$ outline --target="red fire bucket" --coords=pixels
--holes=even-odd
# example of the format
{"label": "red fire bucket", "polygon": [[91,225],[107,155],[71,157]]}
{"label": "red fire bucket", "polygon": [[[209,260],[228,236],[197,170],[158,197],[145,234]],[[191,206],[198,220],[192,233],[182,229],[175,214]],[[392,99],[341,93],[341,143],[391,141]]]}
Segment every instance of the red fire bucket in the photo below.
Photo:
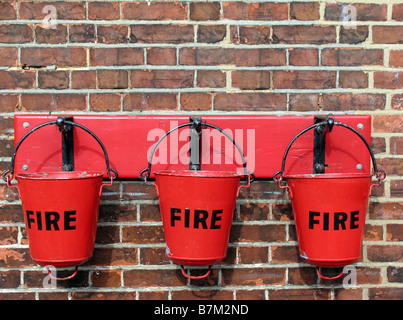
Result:
{"label": "red fire bucket", "polygon": [[[175,263],[180,265],[184,276],[193,279],[198,279],[206,277],[210,274],[211,266],[226,257],[228,242],[236,201],[241,187],[249,187],[251,181],[250,177],[251,173],[247,173],[245,160],[241,151],[246,176],[248,181],[246,185],[240,184],[241,175],[233,172],[214,171],[168,170],[154,172],[155,178],[155,184],[159,198],[160,207],[166,243],[166,255]],[[183,265],[196,266],[209,266],[207,273],[200,276],[190,276],[185,271]],[[159,143],[166,135],[164,135],[156,144],[150,156],[148,168],[141,171],[140,178],[147,182],[150,172],[153,155]],[[241,149],[232,138],[220,129],[217,129],[232,140],[239,151]],[[202,125],[218,128],[206,123]],[[171,130],[172,131],[185,125],[181,125]]]}
{"label": "red fire bucket", "polygon": [[[56,121],[51,121],[34,128],[21,139],[14,150],[11,171],[7,170],[3,175],[3,179],[7,182],[9,188],[18,188],[22,206],[29,244],[30,254],[34,261],[43,266],[51,265],[57,268],[76,266],[74,274],[66,278],[55,278],[59,280],[68,280],[76,275],[78,266],[84,263],[92,257],[95,241],[99,209],[99,204],[103,186],[102,182],[103,172],[89,172],[91,171],[35,173],[17,174],[18,186],[11,185],[14,173],[14,161],[17,150],[26,137],[43,125],[56,124]],[[116,171],[109,168],[108,156],[104,147],[98,138],[91,132],[104,149],[108,173],[112,183],[113,177],[109,172],[113,171],[116,178]],[[89,132],[89,130],[73,122],[65,121],[65,123],[80,127]]]}
{"label": "red fire bucket", "polygon": [[[357,134],[365,143],[372,157],[375,174],[378,179],[378,184],[372,184],[372,175],[355,173],[346,174],[338,173],[309,174],[291,175],[285,176],[288,185],[284,186],[279,183],[283,180],[285,161],[289,150],[294,141],[302,134],[308,130],[324,124],[323,122],[309,127],[297,135],[290,143],[284,155],[281,171],[277,172],[274,177],[280,188],[287,188],[292,204],[298,240],[300,256],[309,263],[317,266],[318,275],[325,279],[335,279],[341,276],[343,272],[334,277],[327,277],[322,275],[318,267],[342,267],[353,263],[361,258],[362,244],[368,200],[374,185],[379,185],[386,175],[382,169],[378,171],[372,150],[364,138],[354,129],[342,123],[334,122],[334,124],[348,128]],[[281,172],[281,177],[277,177]]]}

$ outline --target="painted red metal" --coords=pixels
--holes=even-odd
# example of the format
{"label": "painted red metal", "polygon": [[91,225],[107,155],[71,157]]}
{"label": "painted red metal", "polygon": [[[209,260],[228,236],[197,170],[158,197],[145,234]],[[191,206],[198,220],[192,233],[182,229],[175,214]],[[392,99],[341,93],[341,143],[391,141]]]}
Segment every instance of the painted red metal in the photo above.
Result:
{"label": "painted red metal", "polygon": [[[138,178],[140,171],[148,166],[148,155],[154,143],[168,130],[180,124],[189,122],[189,115],[72,115],[74,121],[93,131],[102,141],[108,151],[111,167],[117,170],[120,178]],[[300,116],[248,115],[200,115],[202,120],[224,129],[233,136],[242,149],[246,158],[248,170],[253,172],[257,178],[271,178],[281,165],[281,161],[287,145],[297,133],[314,123],[314,115]],[[15,173],[27,173],[61,171],[61,136],[56,126],[48,126],[31,134],[17,152]],[[326,163],[330,164],[325,170],[329,173],[370,173],[370,159],[365,146],[352,133],[336,126],[331,133],[326,136]],[[242,167],[242,162],[232,143],[216,130],[207,128],[202,130],[202,162],[201,166],[203,170],[235,170]],[[163,170],[188,170],[189,128],[182,128],[169,135],[159,147],[154,157],[160,163],[153,163],[152,171]],[[74,128],[74,140],[75,170],[105,171],[105,159],[96,141],[89,135]],[[307,132],[294,143],[288,156],[285,174],[313,173],[313,132]],[[56,119],[58,115],[16,114],[14,118],[15,124],[15,143],[32,128],[42,123]],[[368,142],[371,138],[371,117],[367,115],[337,115],[336,119],[359,130]],[[363,169],[357,170],[357,164],[361,164]],[[24,165],[28,166],[28,170],[23,170]]]}

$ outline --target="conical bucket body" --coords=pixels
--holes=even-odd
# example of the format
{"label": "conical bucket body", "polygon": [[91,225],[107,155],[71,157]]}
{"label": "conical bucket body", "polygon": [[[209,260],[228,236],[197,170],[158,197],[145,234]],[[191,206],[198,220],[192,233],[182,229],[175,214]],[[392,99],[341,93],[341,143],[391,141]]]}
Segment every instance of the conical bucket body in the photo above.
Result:
{"label": "conical bucket body", "polygon": [[320,174],[316,175],[292,175],[286,177],[290,192],[299,246],[300,256],[312,264],[319,266],[338,267],[350,264],[361,258],[363,234],[372,176],[368,174]]}
{"label": "conical bucket body", "polygon": [[163,171],[155,172],[157,189],[158,191],[166,243],[166,254],[174,263],[186,265],[211,265],[225,258],[227,249],[229,236],[240,180],[240,175],[230,172],[200,171]]}
{"label": "conical bucket body", "polygon": [[17,174],[17,179],[29,243],[30,254],[34,261],[41,265],[51,265],[57,267],[77,266],[85,262],[92,256],[95,242],[96,233],[99,210],[99,197],[103,173],[99,172],[59,172],[51,173]]}

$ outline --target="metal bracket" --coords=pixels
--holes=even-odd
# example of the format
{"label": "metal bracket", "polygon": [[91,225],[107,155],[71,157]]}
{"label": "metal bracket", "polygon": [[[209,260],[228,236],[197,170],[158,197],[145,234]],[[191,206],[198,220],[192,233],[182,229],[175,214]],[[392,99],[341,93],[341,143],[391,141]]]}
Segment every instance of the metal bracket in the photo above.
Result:
{"label": "metal bracket", "polygon": [[313,174],[320,174],[325,173],[325,169],[328,165],[325,162],[325,150],[326,140],[325,138],[326,134],[332,131],[334,124],[334,119],[330,117],[323,117],[317,116],[313,119],[315,124],[320,123],[324,123],[317,126],[314,131],[314,155]]}
{"label": "metal bracket", "polygon": [[195,170],[193,171],[201,170],[201,134],[202,128],[201,126],[202,122],[201,117],[190,117],[190,122],[193,124],[190,126],[189,133],[190,139],[189,144],[190,148],[189,153],[190,156],[189,161],[189,170]]}
{"label": "metal bracket", "polygon": [[62,171],[74,171],[74,145],[73,138],[74,140],[73,130],[73,126],[65,123],[66,120],[73,122],[73,117],[57,117],[56,123],[62,135]]}

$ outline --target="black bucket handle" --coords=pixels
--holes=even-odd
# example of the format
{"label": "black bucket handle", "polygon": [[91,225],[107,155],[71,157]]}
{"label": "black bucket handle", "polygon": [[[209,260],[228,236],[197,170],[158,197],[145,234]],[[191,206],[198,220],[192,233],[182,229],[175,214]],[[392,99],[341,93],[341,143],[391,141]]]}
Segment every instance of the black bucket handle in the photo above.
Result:
{"label": "black bucket handle", "polygon": [[[148,163],[148,167],[142,170],[139,175],[140,179],[147,183],[148,178],[149,178],[151,173],[152,159],[157,148],[161,141],[171,133],[174,131],[183,127],[190,127],[196,124],[193,122],[189,122],[187,123],[181,124],[171,129],[163,134],[155,144],[151,152]],[[241,149],[237,143],[230,135],[220,128],[214,125],[210,124],[206,122],[202,122],[200,126],[209,127],[219,131],[230,140],[234,144],[241,156],[243,164],[244,171],[244,175],[247,179],[249,184],[254,181],[255,177],[252,172],[247,171],[245,158]]]}
{"label": "black bucket handle", "polygon": [[[331,131],[334,125],[341,126],[346,128],[353,132],[363,141],[367,148],[371,156],[374,171],[375,175],[378,180],[379,184],[377,185],[381,185],[382,181],[386,178],[386,174],[384,170],[378,169],[375,158],[374,154],[369,144],[363,136],[355,129],[348,125],[335,120],[334,118],[327,116],[325,120],[312,125],[306,128],[300,132],[292,139],[287,148],[284,154],[282,161],[282,165],[281,170],[276,172],[273,176],[273,178],[277,183],[280,188],[287,188],[280,185],[280,183],[284,178],[284,173],[286,158],[290,149],[293,144],[301,135],[310,130],[322,126],[326,126],[329,128],[329,132]],[[280,177],[278,179],[277,177],[280,173]]]}
{"label": "black bucket handle", "polygon": [[[105,147],[99,138],[91,131],[87,128],[77,123],[67,120],[63,117],[58,117],[57,120],[43,123],[35,127],[28,132],[20,139],[15,148],[12,156],[11,163],[11,169],[6,171],[2,174],[2,178],[7,184],[10,188],[10,181],[14,178],[15,158],[17,152],[20,146],[25,139],[34,132],[39,129],[46,126],[56,124],[61,132],[64,130],[64,125],[70,125],[75,126],[85,131],[91,135],[98,143],[101,147],[103,151],[105,157],[107,173],[111,181],[117,178],[118,174],[115,169],[110,168],[109,162],[109,158]],[[110,173],[113,172],[113,175]]]}

